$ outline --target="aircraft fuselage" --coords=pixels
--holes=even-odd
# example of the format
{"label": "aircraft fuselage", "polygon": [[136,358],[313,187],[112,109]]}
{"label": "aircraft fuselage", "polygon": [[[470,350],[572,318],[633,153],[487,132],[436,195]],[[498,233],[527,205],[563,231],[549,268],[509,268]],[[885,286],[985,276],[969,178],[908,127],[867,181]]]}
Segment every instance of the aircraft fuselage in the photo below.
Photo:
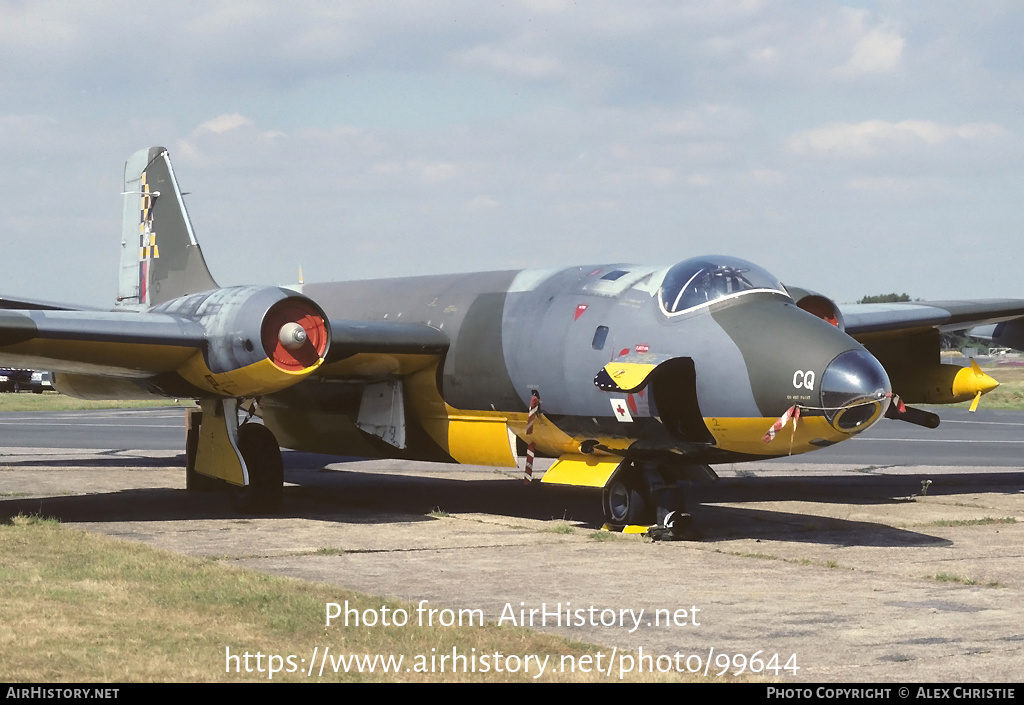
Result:
{"label": "aircraft fuselage", "polygon": [[[433,384],[449,417],[503,419],[522,441],[534,441],[539,452],[554,456],[583,452],[670,454],[697,463],[727,462],[803,452],[838,442],[870,426],[884,411],[889,390],[884,371],[859,343],[822,319],[799,308],[783,289],[753,279],[762,270],[732,258],[703,258],[705,288],[733,288],[709,294],[686,279],[690,270],[621,264],[542,270],[509,271],[305,285],[301,289],[333,319],[427,323],[448,335],[451,348],[437,368],[413,358],[359,360],[359,355],[337,362],[370,382],[413,372],[409,385]],[[350,386],[310,383],[285,393],[290,420],[274,414],[272,401],[269,422],[287,446],[331,452],[322,430],[335,423],[338,453],[360,435],[348,428],[358,411],[360,395]],[[775,441],[764,442],[765,431],[794,405],[803,413],[794,433],[787,428]],[[614,375],[619,362],[640,377],[638,386],[598,385],[598,372]],[[377,453],[439,459],[414,439],[404,453],[374,442]],[[544,426],[526,438],[527,415],[533,394],[539,397]],[[421,405],[409,415],[421,420],[432,413]],[[822,402],[822,384],[831,384],[829,401]],[[859,410],[842,423],[845,406]],[[827,371],[844,353],[846,364]],[[300,432],[305,424],[316,433]]]}

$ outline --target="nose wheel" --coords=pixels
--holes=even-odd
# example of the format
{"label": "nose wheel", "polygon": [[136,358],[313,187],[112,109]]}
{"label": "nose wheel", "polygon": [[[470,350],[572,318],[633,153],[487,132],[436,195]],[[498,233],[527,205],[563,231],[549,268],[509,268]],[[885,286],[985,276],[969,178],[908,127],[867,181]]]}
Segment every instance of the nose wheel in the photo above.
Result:
{"label": "nose wheel", "polygon": [[638,526],[649,526],[646,535],[654,540],[691,540],[701,538],[693,528],[692,518],[685,510],[684,480],[667,468],[662,468],[653,463],[630,464],[617,472],[603,492],[603,509],[607,524],[617,527]]}
{"label": "nose wheel", "polygon": [[604,492],[603,498],[605,518],[610,525],[634,525],[647,524],[653,521],[653,513],[649,509],[640,484],[635,477],[636,473],[629,473],[628,477],[621,479],[615,478]]}

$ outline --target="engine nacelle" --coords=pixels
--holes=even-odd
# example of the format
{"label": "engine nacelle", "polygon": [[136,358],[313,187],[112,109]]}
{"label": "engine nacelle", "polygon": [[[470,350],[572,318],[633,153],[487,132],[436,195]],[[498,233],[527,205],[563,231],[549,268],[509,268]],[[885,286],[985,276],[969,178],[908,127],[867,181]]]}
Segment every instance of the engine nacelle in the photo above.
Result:
{"label": "engine nacelle", "polygon": [[816,292],[796,287],[786,287],[798,307],[845,331],[845,323],[841,311],[834,301]]}
{"label": "engine nacelle", "polygon": [[280,390],[295,384],[318,368],[325,358],[330,344],[329,320],[320,307],[307,297],[292,291],[276,287],[243,286],[227,288],[184,296],[151,309],[155,313],[163,313],[188,319],[200,324],[206,332],[206,346],[202,353],[193,356],[177,370],[178,374],[192,385],[217,396],[254,397]]}
{"label": "engine nacelle", "polygon": [[1018,319],[972,329],[969,334],[974,337],[988,341],[990,346],[1008,347],[1020,351],[1024,351],[1024,322]]}

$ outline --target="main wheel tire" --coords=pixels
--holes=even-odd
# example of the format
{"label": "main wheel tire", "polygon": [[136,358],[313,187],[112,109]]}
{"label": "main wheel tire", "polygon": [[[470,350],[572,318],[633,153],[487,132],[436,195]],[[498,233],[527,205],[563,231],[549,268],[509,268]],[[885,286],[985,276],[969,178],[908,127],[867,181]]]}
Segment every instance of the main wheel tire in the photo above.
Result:
{"label": "main wheel tire", "polygon": [[236,489],[235,504],[237,510],[246,513],[273,514],[279,511],[283,493],[283,466],[279,444],[272,432],[263,425],[255,423],[242,424],[238,431],[238,446],[248,471],[249,483],[246,487]]}
{"label": "main wheel tire", "polygon": [[650,523],[650,513],[646,500],[643,495],[629,479],[616,479],[609,486],[604,495],[604,508],[605,516],[608,522],[615,525],[640,525]]}

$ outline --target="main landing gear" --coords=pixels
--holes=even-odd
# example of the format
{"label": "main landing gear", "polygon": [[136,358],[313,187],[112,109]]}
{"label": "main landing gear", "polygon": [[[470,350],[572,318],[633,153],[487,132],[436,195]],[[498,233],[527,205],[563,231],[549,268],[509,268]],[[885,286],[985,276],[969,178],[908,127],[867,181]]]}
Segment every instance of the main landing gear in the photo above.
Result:
{"label": "main landing gear", "polygon": [[237,511],[244,513],[275,514],[279,511],[283,494],[283,464],[280,448],[273,433],[263,425],[250,422],[238,427],[238,446],[246,465],[249,477],[249,484],[244,487],[234,488],[235,496],[234,505]]}
{"label": "main landing gear", "polygon": [[[241,513],[274,514],[280,509],[283,492],[283,464],[280,448],[274,434],[260,423],[252,422],[231,426],[232,417],[238,419],[234,404],[227,404],[211,413],[212,405],[204,404],[204,410],[190,410],[187,417],[186,454],[186,489],[191,492],[227,489],[232,495],[234,508]],[[244,462],[248,483],[242,485],[241,462]],[[203,468],[204,472],[197,471],[197,465]],[[203,427],[207,423],[211,424],[210,428]]]}
{"label": "main landing gear", "polygon": [[685,511],[686,499],[684,489],[685,473],[650,462],[624,462],[603,491],[603,506],[606,522],[610,525],[619,527],[634,526],[649,526],[645,534],[655,540],[692,540],[701,538],[692,526],[692,517]]}

